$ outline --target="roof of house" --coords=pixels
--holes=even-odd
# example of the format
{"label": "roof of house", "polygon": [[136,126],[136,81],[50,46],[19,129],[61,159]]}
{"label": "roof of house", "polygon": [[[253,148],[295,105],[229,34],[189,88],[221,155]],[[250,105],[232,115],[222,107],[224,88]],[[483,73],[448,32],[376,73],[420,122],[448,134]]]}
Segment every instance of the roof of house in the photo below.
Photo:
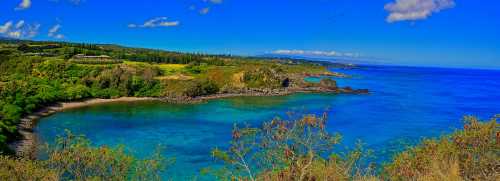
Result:
{"label": "roof of house", "polygon": [[78,58],[111,58],[110,56],[106,55],[92,56],[87,56],[83,54],[78,54],[73,57]]}

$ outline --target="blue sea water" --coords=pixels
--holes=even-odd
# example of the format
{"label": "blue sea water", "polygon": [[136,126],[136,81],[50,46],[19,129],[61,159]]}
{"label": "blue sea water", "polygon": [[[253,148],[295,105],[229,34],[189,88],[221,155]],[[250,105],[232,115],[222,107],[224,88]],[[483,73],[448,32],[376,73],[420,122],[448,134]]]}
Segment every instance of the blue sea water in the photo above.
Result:
{"label": "blue sea water", "polygon": [[[338,85],[370,89],[371,93],[367,95],[301,94],[279,97],[244,97],[213,100],[204,103],[188,105],[170,104],[155,102],[115,103],[95,106],[66,111],[41,119],[35,130],[41,140],[50,142],[66,128],[77,134],[85,134],[95,145],[116,145],[123,144],[138,156],[142,157],[152,153],[159,144],[167,148],[161,153],[168,157],[175,157],[176,161],[164,174],[166,178],[177,180],[185,180],[199,174],[199,169],[213,165],[213,160],[210,156],[210,150],[215,147],[226,147],[234,124],[243,124],[258,125],[277,116],[286,118],[286,112],[307,113],[322,113],[326,111],[329,116],[328,127],[329,131],[342,133],[344,146],[352,146],[358,139],[366,143],[367,147],[374,150],[379,162],[389,159],[394,148],[398,149],[403,148],[398,144],[401,140],[416,142],[425,137],[433,137],[448,133],[461,126],[463,115],[474,115],[486,119],[500,112],[500,71],[432,68],[377,66],[364,66],[357,69],[343,70],[333,70],[351,75],[353,78],[337,78]],[[308,81],[316,81],[312,78]]]}

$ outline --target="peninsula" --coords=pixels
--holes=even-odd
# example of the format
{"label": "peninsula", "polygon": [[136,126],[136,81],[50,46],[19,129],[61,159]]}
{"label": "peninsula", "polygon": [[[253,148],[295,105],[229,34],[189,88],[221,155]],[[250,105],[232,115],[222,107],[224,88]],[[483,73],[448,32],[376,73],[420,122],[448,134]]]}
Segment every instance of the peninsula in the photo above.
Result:
{"label": "peninsula", "polygon": [[[32,129],[37,119],[61,110],[102,103],[120,101],[158,100],[173,103],[194,103],[210,99],[240,96],[277,96],[303,92],[317,92],[359,94],[369,93],[366,89],[356,90],[349,87],[339,87],[331,77],[347,77],[340,73],[331,72],[327,66],[343,66],[339,64],[331,64],[289,59],[244,57],[225,55],[210,55],[194,53],[183,53],[137,48],[131,48],[114,45],[85,44],[58,42],[44,42],[13,40],[3,40],[0,44],[0,58],[3,60],[0,65],[1,75],[0,86],[2,114],[0,122],[9,129],[0,129],[0,149],[5,152],[14,152],[19,155],[32,155],[34,144]],[[308,82],[303,79],[307,77],[327,77],[318,82]]]}

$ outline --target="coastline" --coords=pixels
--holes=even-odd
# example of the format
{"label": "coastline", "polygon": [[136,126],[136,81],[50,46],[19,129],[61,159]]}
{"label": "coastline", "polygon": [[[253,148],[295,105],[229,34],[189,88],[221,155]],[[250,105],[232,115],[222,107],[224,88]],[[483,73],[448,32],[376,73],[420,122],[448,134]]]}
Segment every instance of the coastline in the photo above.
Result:
{"label": "coastline", "polygon": [[51,105],[41,108],[38,110],[21,118],[17,127],[19,133],[22,138],[8,145],[14,151],[17,156],[22,156],[30,159],[34,158],[35,153],[37,144],[36,134],[33,130],[38,120],[44,117],[46,117],[58,112],[66,110],[79,108],[101,104],[111,103],[118,102],[127,102],[150,101],[161,100],[160,98],[146,97],[121,97],[119,98],[105,99],[99,98],[95,98],[78,101],[65,102],[55,103]]}
{"label": "coastline", "polygon": [[17,128],[21,138],[14,142],[9,144],[9,146],[15,153],[15,155],[31,159],[35,158],[37,146],[38,146],[36,134],[33,129],[36,125],[38,120],[40,119],[65,110],[75,109],[95,105],[122,102],[158,101],[167,103],[182,104],[198,103],[209,100],[236,97],[253,97],[276,96],[284,96],[299,93],[323,93],[346,94],[369,94],[368,90],[364,89],[356,90],[349,88],[326,89],[317,87],[310,88],[301,88],[279,89],[267,89],[263,90],[257,89],[251,89],[236,93],[221,93],[210,95],[194,97],[180,97],[176,98],[158,97],[123,97],[106,99],[98,98],[92,98],[80,101],[62,102],[56,103],[42,108],[21,118]]}

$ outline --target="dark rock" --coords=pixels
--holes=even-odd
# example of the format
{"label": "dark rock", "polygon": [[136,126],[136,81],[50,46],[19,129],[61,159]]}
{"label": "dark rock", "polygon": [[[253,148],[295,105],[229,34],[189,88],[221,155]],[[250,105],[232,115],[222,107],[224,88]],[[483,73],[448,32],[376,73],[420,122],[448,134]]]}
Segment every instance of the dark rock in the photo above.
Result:
{"label": "dark rock", "polygon": [[356,90],[357,93],[364,94],[368,94],[369,92],[369,90],[367,89],[360,89]]}
{"label": "dark rock", "polygon": [[332,89],[336,89],[338,88],[337,85],[336,81],[331,79],[332,78],[325,78],[320,81],[319,85],[321,88]]}
{"label": "dark rock", "polygon": [[282,87],[289,87],[290,85],[290,79],[289,78],[285,78],[282,82],[282,84],[281,82]]}

